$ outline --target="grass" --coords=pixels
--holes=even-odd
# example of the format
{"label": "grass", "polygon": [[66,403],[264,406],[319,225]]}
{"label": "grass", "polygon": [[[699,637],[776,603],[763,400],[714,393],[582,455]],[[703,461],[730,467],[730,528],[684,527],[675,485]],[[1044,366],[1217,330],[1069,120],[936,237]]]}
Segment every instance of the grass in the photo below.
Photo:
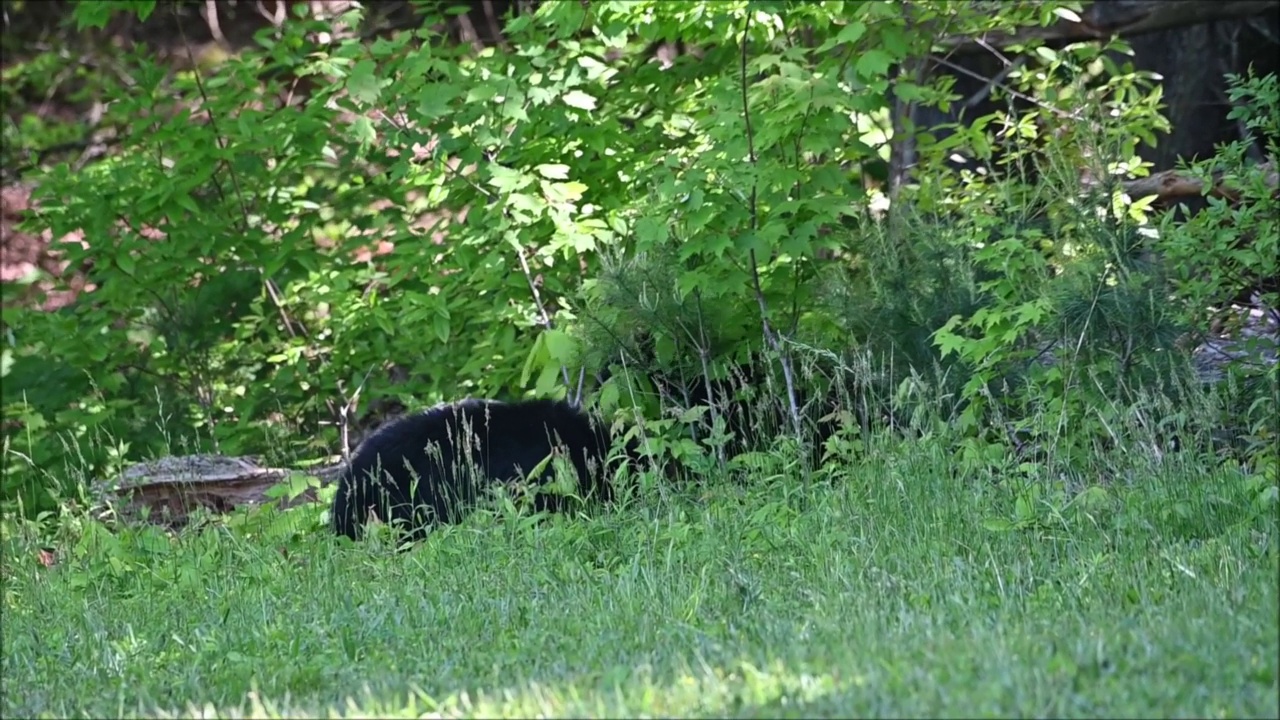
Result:
{"label": "grass", "polygon": [[[716,482],[700,492],[640,502],[622,510],[537,522],[482,513],[403,554],[377,539],[356,546],[320,533],[318,511],[275,517],[263,512],[240,526],[170,537],[152,530],[112,535],[86,520],[64,521],[52,567],[42,564],[30,529],[7,522],[4,545],[2,717],[143,715],[148,716],[631,716],[798,717],[940,716],[1276,717],[1279,643],[1276,508],[1253,480],[1209,462],[1174,457],[1158,467],[1124,456],[1097,461],[1142,466],[1126,486],[1090,486],[1084,469],[1070,492],[1047,480],[962,476],[942,448],[926,442],[878,451],[840,477],[802,489],[765,468],[743,483]],[[292,533],[282,522],[306,516],[315,532]]]}

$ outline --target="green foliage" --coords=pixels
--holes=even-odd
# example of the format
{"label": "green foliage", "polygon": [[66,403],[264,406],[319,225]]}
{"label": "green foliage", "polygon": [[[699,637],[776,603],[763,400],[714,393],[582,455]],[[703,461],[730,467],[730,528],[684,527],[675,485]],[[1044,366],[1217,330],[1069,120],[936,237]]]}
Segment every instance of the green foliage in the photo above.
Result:
{"label": "green foliage", "polygon": [[[771,437],[820,420],[867,430],[881,419],[933,406],[982,446],[1005,435],[993,418],[1033,415],[1046,402],[1076,423],[1113,390],[1156,381],[1172,387],[1174,370],[1151,359],[1187,321],[1168,314],[1166,269],[1147,259],[1148,205],[1125,201],[1106,179],[1145,172],[1135,146],[1162,128],[1159,87],[1123,60],[1123,43],[1020,48],[1027,58],[996,91],[1011,107],[945,134],[892,121],[902,102],[948,109],[957,99],[948,81],[924,81],[910,70],[936,39],[918,27],[935,25],[958,37],[1045,23],[1078,10],[1076,3],[1004,3],[997,14],[963,4],[666,2],[547,3],[506,23],[504,46],[479,50],[449,43],[427,28],[319,43],[325,25],[304,16],[259,34],[260,49],[190,73],[173,74],[141,48],[118,58],[129,75],[100,78],[108,123],[125,129],[113,156],[88,167],[52,166],[40,179],[33,229],[85,233],[65,254],[98,288],[63,313],[7,312],[6,398],[6,499],[20,488],[36,505],[62,438],[110,438],[87,446],[83,474],[96,477],[116,466],[103,447],[120,448],[135,458],[181,447],[279,458],[332,452],[344,406],[393,399],[414,406],[464,396],[574,393],[585,371],[616,362],[616,347],[646,343],[661,373],[727,382],[736,366],[758,363],[769,386],[750,390],[781,422],[759,425]],[[918,154],[914,184],[883,194],[891,143],[911,140]],[[658,416],[641,383],[600,387],[601,405]],[[677,432],[698,410],[649,426],[673,453],[697,454]],[[117,9],[150,12],[151,3],[77,5],[77,22],[99,26]],[[639,53],[673,37],[692,49],[666,68]],[[989,165],[988,174],[944,169],[955,152]],[[343,21],[360,28],[364,11],[355,8]],[[1073,362],[1041,363],[1051,350]],[[1095,179],[1081,192],[1078,167]],[[713,436],[727,431],[712,409]]]}
{"label": "green foliage", "polygon": [[[5,58],[0,73],[0,107],[4,110],[0,128],[0,161],[6,184],[20,179],[24,172],[50,160],[49,153],[41,156],[40,151],[81,154],[87,149],[87,140],[92,129],[86,121],[66,109],[89,109],[100,95],[104,79],[90,64],[68,63],[68,54],[82,51],[80,47],[57,37],[36,36],[22,27],[22,15],[40,14],[31,4],[6,2],[6,31],[0,42],[0,54]],[[96,9],[109,3],[91,3]]]}
{"label": "green foliage", "polygon": [[[698,85],[671,96],[688,100],[666,110],[667,134],[679,133],[683,141],[635,180],[635,195],[646,200],[633,210],[625,257],[604,267],[596,279],[585,284],[579,331],[588,352],[605,348],[604,357],[588,358],[589,366],[606,362],[616,350],[652,344],[639,370],[712,384],[731,374],[725,366],[769,360],[777,414],[795,413],[787,404],[827,403],[823,396],[839,391],[841,380],[795,390],[800,371],[793,357],[796,348],[861,348],[875,332],[892,326],[895,339],[873,345],[878,361],[910,344],[913,361],[933,354],[920,348],[935,312],[911,314],[934,298],[889,298],[937,248],[919,249],[910,261],[887,260],[875,231],[849,232],[844,226],[865,224],[866,189],[858,175],[883,164],[888,155],[887,115],[895,96],[945,104],[947,93],[899,76],[890,92],[891,68],[925,49],[929,38],[907,32],[907,18],[882,3],[860,3],[836,12],[814,5],[787,5],[787,13],[742,16],[730,2],[685,10],[712,31],[715,43],[689,72],[702,72]],[[876,296],[850,314],[848,289],[868,286]],[[960,29],[985,20],[958,12],[949,19]],[[633,392],[604,388],[605,397],[629,399]],[[927,9],[921,23],[942,20]],[[813,31],[808,46],[798,30]],[[1015,21],[1022,7],[1003,19]],[[641,3],[625,6],[643,13]]]}
{"label": "green foliage", "polygon": [[[1243,286],[1262,285],[1256,301],[1270,308],[1280,307],[1280,202],[1275,191],[1276,159],[1280,157],[1280,81],[1275,74],[1259,77],[1228,77],[1231,86],[1227,93],[1234,105],[1229,117],[1240,122],[1264,142],[1271,165],[1261,165],[1249,159],[1250,143],[1241,140],[1219,147],[1214,157],[1189,165],[1186,170],[1210,189],[1218,182],[1239,194],[1234,201],[1215,196],[1207,197],[1208,207],[1180,224],[1166,219],[1158,246],[1167,259],[1184,312],[1203,322],[1206,314],[1227,306]],[[1258,357],[1245,357],[1245,363]]]}
{"label": "green foliage", "polygon": [[103,0],[102,2],[88,3],[75,6],[73,16],[79,29],[87,27],[103,28],[112,17],[122,12],[131,12],[136,15],[138,19],[144,21],[154,12],[156,5],[156,0]]}
{"label": "green foliage", "polygon": [[[1150,198],[1127,198],[1110,178],[1145,176],[1148,167],[1136,156],[1138,141],[1154,142],[1154,133],[1168,128],[1157,108],[1162,94],[1150,77],[1114,60],[1129,49],[1116,41],[1106,48],[1084,43],[1054,51],[1042,48],[1029,57],[1027,67],[1011,73],[1010,84],[1024,96],[1050,99],[1016,114],[1000,112],[978,120],[935,151],[945,151],[958,142],[1001,171],[981,175],[965,169],[936,188],[923,188],[922,201],[959,215],[955,236],[976,268],[981,301],[975,310],[955,314],[937,329],[934,341],[944,357],[959,357],[970,374],[960,393],[966,403],[957,421],[967,432],[1001,442],[1006,418],[1017,433],[1031,433],[1040,442],[1062,443],[1086,454],[1101,439],[1116,441],[1099,409],[1136,402],[1147,388],[1178,397],[1188,368],[1174,344],[1188,329],[1187,318],[1167,302],[1174,289],[1151,239],[1159,234],[1150,216]],[[1051,428],[1034,428],[1036,407],[1061,420]]]}
{"label": "green foliage", "polygon": [[[707,6],[632,3],[601,6],[584,22],[580,8],[554,3],[509,25],[510,54],[452,48],[425,31],[316,47],[301,22],[260,38],[266,54],[229,60],[210,74],[172,77],[141,52],[126,59],[135,76],[108,92],[113,118],[132,119],[118,155],[81,172],[55,166],[40,184],[41,228],[85,231],[88,243],[67,253],[73,264],[90,263],[98,290],[60,321],[93,342],[58,342],[49,317],[25,314],[14,321],[19,357],[50,359],[92,377],[104,397],[127,397],[129,412],[112,431],[145,443],[157,404],[225,453],[268,449],[289,456],[306,447],[365,378],[367,400],[393,394],[419,403],[469,393],[491,395],[516,391],[531,377],[538,392],[557,391],[565,350],[554,334],[536,340],[549,323],[571,319],[572,299],[585,278],[598,274],[601,249],[643,254],[675,241],[684,265],[670,291],[724,307],[753,307],[757,284],[770,314],[804,306],[816,254],[832,245],[818,231],[839,221],[862,191],[839,166],[880,160],[884,149],[856,139],[866,131],[853,118],[885,113],[889,64],[914,51],[890,5],[858,4],[845,13],[806,4],[788,8],[784,18],[732,2]],[[668,74],[650,62],[624,73],[601,58],[676,34],[707,50],[699,62],[682,61]],[[286,89],[264,78],[288,74],[329,78],[286,112],[272,108]],[[761,318],[733,312],[725,329],[729,339],[755,335]],[[382,241],[395,249],[369,262],[352,262],[354,250]],[[432,228],[445,237],[424,232],[420,219],[427,211],[452,220]],[[798,42],[804,25],[816,28],[821,52]],[[409,382],[388,387],[388,362],[408,374]],[[797,318],[773,317],[769,321],[789,329]]]}

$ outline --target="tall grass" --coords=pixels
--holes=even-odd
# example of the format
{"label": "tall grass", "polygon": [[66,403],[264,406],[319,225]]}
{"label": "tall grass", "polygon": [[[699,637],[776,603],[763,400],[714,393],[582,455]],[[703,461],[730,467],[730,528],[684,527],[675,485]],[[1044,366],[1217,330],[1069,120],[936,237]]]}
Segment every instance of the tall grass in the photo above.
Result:
{"label": "tall grass", "polygon": [[4,523],[2,716],[154,716],[579,716],[852,717],[875,716],[1276,716],[1278,659],[1277,524],[1274,501],[1257,475],[1197,453],[1163,454],[1157,462],[1131,448],[1075,465],[1070,478],[1024,468],[993,472],[958,463],[947,439],[927,437],[909,442],[879,439],[858,448],[859,460],[816,482],[798,483],[782,460],[637,500],[620,509],[546,520],[479,512],[403,554],[379,534],[361,545],[337,541],[319,528],[320,510],[241,515],[232,525],[171,536],[153,529],[109,533],[85,517],[67,516],[52,539],[11,519]]}

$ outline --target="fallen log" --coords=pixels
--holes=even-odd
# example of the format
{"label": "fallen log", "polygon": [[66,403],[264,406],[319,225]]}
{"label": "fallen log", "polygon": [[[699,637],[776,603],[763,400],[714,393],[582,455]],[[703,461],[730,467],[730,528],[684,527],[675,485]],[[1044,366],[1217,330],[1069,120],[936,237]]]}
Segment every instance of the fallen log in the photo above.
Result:
{"label": "fallen log", "polygon": [[142,520],[177,527],[186,525],[192,512],[199,507],[220,515],[243,506],[276,503],[283,509],[316,500],[316,483],[309,483],[298,495],[275,498],[269,496],[270,489],[292,479],[318,478],[320,487],[336,481],[342,465],[333,465],[311,470],[262,467],[254,458],[213,455],[192,455],[166,457],[133,465],[125,469],[114,483],[100,487],[100,494],[116,505],[117,516],[127,521]]}
{"label": "fallen log", "polygon": [[[1207,188],[1205,183],[1199,178],[1174,170],[1166,170],[1147,177],[1123,181],[1122,186],[1125,193],[1135,200],[1145,197],[1154,196],[1163,203],[1207,195],[1226,199],[1233,202],[1239,200],[1239,190],[1233,187],[1220,177],[1214,178],[1212,186]],[[1273,190],[1280,189],[1280,176],[1275,163],[1269,161],[1258,166],[1265,174],[1265,183]]]}

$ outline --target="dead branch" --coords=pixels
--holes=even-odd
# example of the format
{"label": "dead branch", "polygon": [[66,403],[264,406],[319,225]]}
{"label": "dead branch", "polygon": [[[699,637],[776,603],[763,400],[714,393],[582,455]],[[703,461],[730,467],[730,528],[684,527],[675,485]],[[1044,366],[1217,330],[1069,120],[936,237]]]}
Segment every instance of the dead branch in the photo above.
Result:
{"label": "dead branch", "polygon": [[[1124,181],[1122,185],[1123,191],[1132,198],[1137,199],[1145,197],[1154,196],[1162,203],[1206,195],[1205,183],[1200,179],[1172,169],[1156,173],[1147,177]],[[1239,199],[1239,190],[1230,186],[1222,177],[1215,177],[1213,186],[1208,189],[1208,195],[1223,198],[1233,202]],[[1258,166],[1264,172],[1266,185],[1274,190],[1280,188],[1280,175],[1274,162],[1269,161]],[[1097,184],[1086,180],[1086,185]]]}
{"label": "dead branch", "polygon": [[1064,18],[1047,27],[1024,27],[1011,34],[998,32],[986,33],[978,37],[953,35],[940,40],[940,46],[963,53],[980,51],[987,47],[1001,47],[1033,41],[1083,41],[1105,39],[1114,36],[1131,37],[1173,28],[1254,16],[1280,8],[1280,0],[1183,0],[1176,2],[1165,0],[1107,0],[1106,2],[1096,1],[1088,5],[1078,20]]}

